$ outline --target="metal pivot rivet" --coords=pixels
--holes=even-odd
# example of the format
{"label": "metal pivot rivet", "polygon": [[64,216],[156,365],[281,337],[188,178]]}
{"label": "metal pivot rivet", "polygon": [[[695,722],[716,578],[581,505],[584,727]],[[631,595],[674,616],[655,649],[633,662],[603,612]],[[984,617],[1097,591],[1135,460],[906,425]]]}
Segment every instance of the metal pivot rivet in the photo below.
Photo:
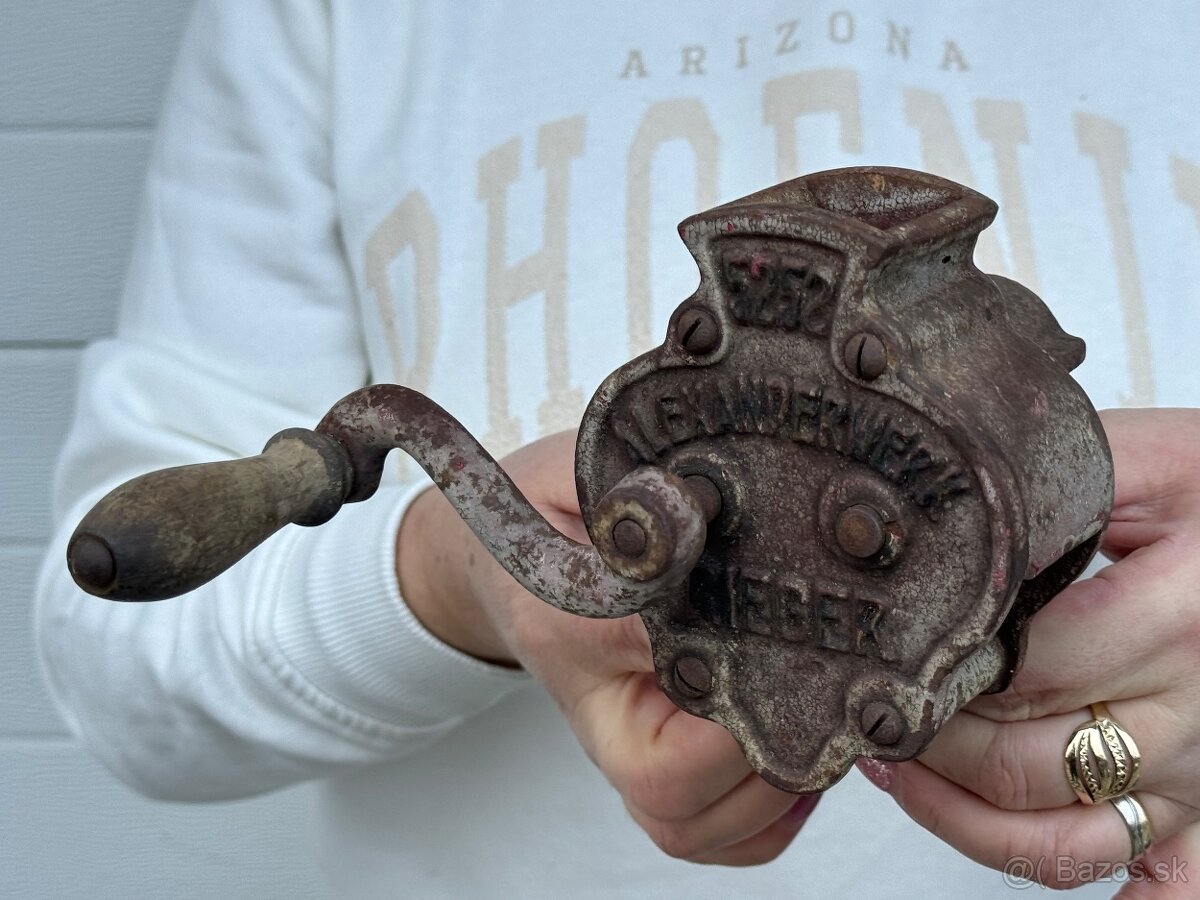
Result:
{"label": "metal pivot rivet", "polygon": [[712,313],[702,307],[693,307],[683,312],[677,321],[675,328],[675,334],[678,341],[689,354],[696,355],[707,354],[716,348],[720,340],[720,328]]}
{"label": "metal pivot rivet", "polygon": [[890,703],[883,701],[872,701],[865,706],[861,715],[861,725],[864,735],[879,746],[892,746],[899,742],[904,735],[906,730],[900,713]]}
{"label": "metal pivot rivet", "polygon": [[708,695],[712,689],[712,673],[703,660],[693,656],[685,656],[678,659],[675,663],[673,672],[675,685],[682,694],[693,698],[699,698]]}
{"label": "metal pivot rivet", "polygon": [[835,536],[838,544],[844,552],[858,559],[868,559],[880,553],[885,547],[888,536],[882,515],[872,507],[862,504],[857,504],[847,508],[840,513],[835,524]]}
{"label": "metal pivot rivet", "polygon": [[625,558],[634,559],[641,557],[646,549],[647,539],[645,531],[639,523],[631,519],[622,519],[613,526],[612,536],[615,547]]}
{"label": "metal pivot rivet", "polygon": [[861,332],[850,338],[844,347],[844,360],[847,367],[856,377],[865,380],[872,380],[880,376],[887,369],[887,352],[883,341],[876,335],[866,332]]}

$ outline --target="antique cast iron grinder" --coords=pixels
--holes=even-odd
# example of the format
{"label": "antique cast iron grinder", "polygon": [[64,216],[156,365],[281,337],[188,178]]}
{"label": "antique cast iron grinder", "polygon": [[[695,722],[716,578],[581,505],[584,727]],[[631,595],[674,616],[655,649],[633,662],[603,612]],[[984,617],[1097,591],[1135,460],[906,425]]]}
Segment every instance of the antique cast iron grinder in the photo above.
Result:
{"label": "antique cast iron grinder", "polygon": [[681,708],[726,726],[763,778],[789,791],[829,788],[861,756],[900,761],[917,756],[953,712],[981,692],[1003,690],[1020,664],[1027,624],[1037,610],[1083,570],[1098,546],[1112,502],[1112,462],[1097,414],[1069,372],[1083,360],[1084,342],[1064,333],[1040,299],[1018,283],[981,273],[971,261],[975,240],[997,211],[987,197],[938,177],[900,169],[856,167],[801,177],[687,219],[679,231],[700,268],[701,285],[673,314],[664,344],[618,369],[600,386],[582,419],[576,461],[577,488],[592,547],[571,542],[548,524],[464,428],[429,399],[397,385],[370,386],[338,402],[314,431],[293,428],[274,437],[259,457],[154,472],[117,488],[83,519],[67,551],[73,577],[87,591],[115,599],[154,600],[186,592],[211,579],[287,522],[314,526],[376,491],[386,453],[398,446],[418,460],[490,551],[526,588],[562,610],[598,618],[640,613],[650,634],[660,686]]}

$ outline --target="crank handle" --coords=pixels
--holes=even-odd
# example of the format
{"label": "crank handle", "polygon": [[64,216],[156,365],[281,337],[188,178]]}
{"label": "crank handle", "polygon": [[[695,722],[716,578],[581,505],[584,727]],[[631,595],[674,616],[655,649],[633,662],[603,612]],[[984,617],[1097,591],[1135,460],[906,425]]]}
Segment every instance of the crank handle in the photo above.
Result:
{"label": "crank handle", "polygon": [[164,599],[191,591],[223,572],[286,524],[319,525],[333,517],[344,503],[366,500],[377,490],[387,452],[402,448],[420,464],[493,556],[529,591],[559,609],[585,616],[606,618],[629,615],[677,591],[698,559],[705,542],[707,496],[667,471],[650,465],[630,472],[597,504],[596,513],[603,525],[595,547],[578,543],[561,534],[529,503],[505,472],[461,424],[426,396],[397,385],[376,385],[352,393],[334,406],[314,431],[292,428],[273,437],[259,456],[162,470],[130,480],[107,495],[85,516],[72,537],[67,552],[70,573],[84,591],[114,600],[142,601]]}

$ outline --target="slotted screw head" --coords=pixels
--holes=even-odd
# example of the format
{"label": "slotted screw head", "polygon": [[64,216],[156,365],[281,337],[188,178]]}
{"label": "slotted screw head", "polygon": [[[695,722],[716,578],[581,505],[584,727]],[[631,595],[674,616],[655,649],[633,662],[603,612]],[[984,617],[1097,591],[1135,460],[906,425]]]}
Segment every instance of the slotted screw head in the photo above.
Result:
{"label": "slotted screw head", "polygon": [[694,355],[707,354],[716,348],[720,340],[720,328],[714,316],[706,308],[694,307],[683,312],[677,322],[675,332],[676,338],[687,352]]}
{"label": "slotted screw head", "polygon": [[905,733],[904,722],[899,712],[891,704],[884,701],[872,701],[864,707],[861,716],[861,725],[863,733],[876,744],[882,746],[892,746],[899,742]]}
{"label": "slotted screw head", "polygon": [[712,675],[711,671],[704,661],[694,656],[685,656],[679,658],[675,663],[673,672],[675,684],[682,694],[695,698],[700,698],[710,693],[712,689]]}
{"label": "slotted screw head", "polygon": [[847,367],[856,377],[866,380],[872,380],[880,376],[887,368],[887,352],[883,341],[876,335],[866,332],[861,332],[850,338],[844,347],[844,360]]}

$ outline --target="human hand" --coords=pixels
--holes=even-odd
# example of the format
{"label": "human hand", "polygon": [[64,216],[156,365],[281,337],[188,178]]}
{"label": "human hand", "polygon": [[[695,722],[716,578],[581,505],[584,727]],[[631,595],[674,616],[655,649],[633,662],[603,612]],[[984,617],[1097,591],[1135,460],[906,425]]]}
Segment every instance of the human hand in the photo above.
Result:
{"label": "human hand", "polygon": [[919,760],[895,765],[861,759],[860,769],[891,794],[913,819],[974,860],[1001,870],[1013,859],[1033,860],[1035,879],[1053,887],[1069,887],[1112,871],[1104,865],[1128,862],[1132,849],[1126,827],[1109,802],[1086,807],[1075,798],[1064,773],[1063,752],[1074,729],[1091,718],[1089,704],[1106,701],[1113,719],[1134,738],[1142,754],[1141,779],[1134,791],[1152,823],[1156,839],[1119,897],[1161,900],[1200,896],[1200,696],[1200,410],[1143,410],[1110,410],[1101,414],[1114,456],[1116,493],[1113,516],[1101,548],[1114,564],[1064,590],[1032,619],[1024,664],[1008,691],[976,698],[948,722]]}
{"label": "human hand", "polygon": [[[681,711],[662,693],[655,678],[647,632],[637,615],[615,620],[583,619],[553,608],[522,589],[484,550],[439,492],[430,489],[412,504],[398,535],[397,566],[405,598],[413,612],[438,637],[475,657],[522,665],[541,681],[567,718],[583,748],[621,796],[631,816],[663,851],[676,858],[728,865],[754,865],[773,860],[790,844],[817,802],[818,794],[800,798],[772,787],[752,771],[737,743],[724,728]],[[503,460],[503,466],[529,500],[558,529],[576,541],[587,541],[574,482],[575,433],[565,432],[534,442]]]}

